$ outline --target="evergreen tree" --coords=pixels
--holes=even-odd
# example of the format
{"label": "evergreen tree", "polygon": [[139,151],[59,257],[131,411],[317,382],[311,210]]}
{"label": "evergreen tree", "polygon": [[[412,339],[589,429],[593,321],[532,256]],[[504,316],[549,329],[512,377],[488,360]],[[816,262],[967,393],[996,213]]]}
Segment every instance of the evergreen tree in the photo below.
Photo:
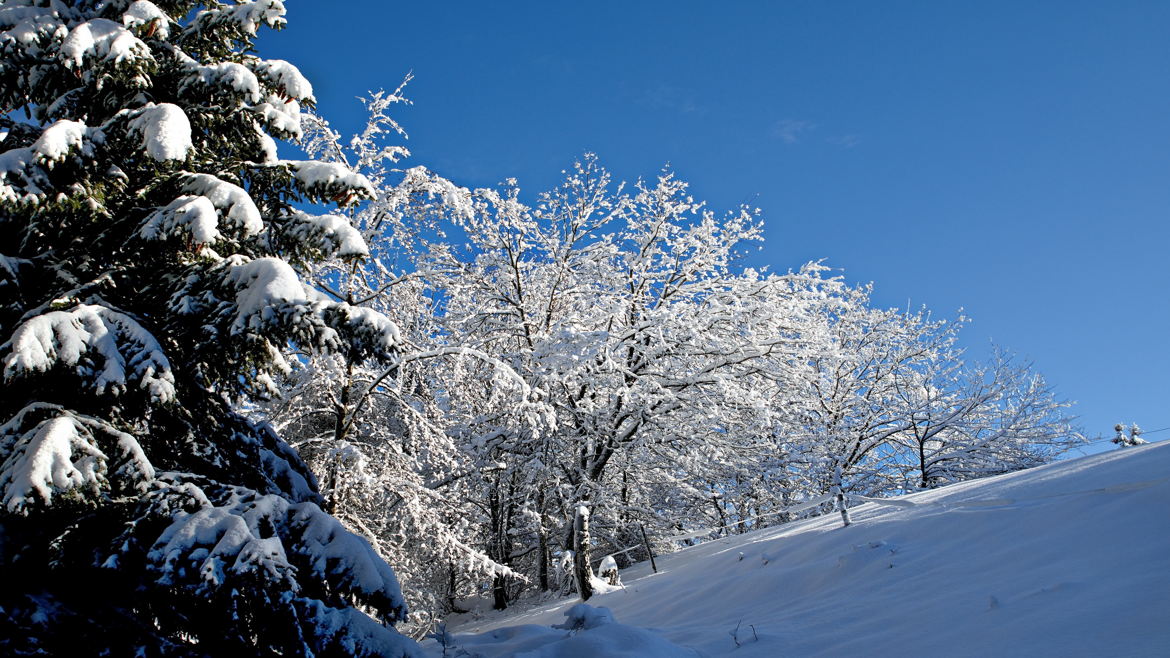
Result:
{"label": "evergreen tree", "polygon": [[394,575],[369,546],[321,510],[316,481],[299,456],[270,429],[239,414],[240,405],[274,390],[273,376],[287,371],[285,344],[339,354],[350,360],[396,358],[398,331],[376,311],[329,300],[301,281],[310,264],[326,257],[361,258],[368,252],[360,234],[341,216],[307,214],[292,204],[332,202],[344,206],[373,195],[369,182],[340,164],[278,159],[274,140],[299,137],[299,107],[312,103],[312,86],[288,63],[250,54],[257,29],[284,25],[281,0],[221,2],[12,0],[0,4],[0,104],[4,133],[0,148],[0,344],[0,582],[0,653],[7,655],[414,655],[414,645],[390,627],[407,613]]}

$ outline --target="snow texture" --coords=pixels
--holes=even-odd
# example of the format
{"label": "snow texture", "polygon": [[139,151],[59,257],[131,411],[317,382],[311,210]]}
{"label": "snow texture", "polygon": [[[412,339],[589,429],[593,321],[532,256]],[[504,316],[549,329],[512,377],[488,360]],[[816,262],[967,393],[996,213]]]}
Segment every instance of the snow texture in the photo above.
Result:
{"label": "snow texture", "polygon": [[38,161],[50,163],[64,160],[69,153],[80,150],[85,146],[88,129],[84,123],[68,120],[60,120],[48,127],[34,143],[31,148],[33,153]]}
{"label": "snow texture", "polygon": [[48,174],[57,164],[71,157],[93,157],[95,141],[101,139],[101,130],[89,127],[80,121],[60,120],[46,127],[35,141],[28,147],[10,149],[0,154],[0,201],[19,204],[35,204],[40,202],[52,187]]}
{"label": "snow texture", "polygon": [[351,305],[346,303],[338,303],[330,308],[331,326],[342,328],[359,336],[365,340],[372,342],[378,351],[386,352],[400,344],[402,340],[400,330],[396,324],[380,312],[368,307]]}
{"label": "snow texture", "polygon": [[599,573],[604,575],[611,571],[618,571],[618,566],[615,559],[612,555],[609,555],[604,558],[600,564],[598,570]]}
{"label": "snow texture", "polygon": [[205,592],[231,586],[241,578],[258,578],[297,594],[298,579],[310,578],[333,583],[342,592],[360,595],[361,601],[388,612],[388,621],[398,621],[405,617],[405,602],[393,571],[377,555],[368,542],[344,529],[338,521],[311,502],[295,504],[278,495],[259,495],[242,489],[223,505],[208,504],[192,512],[179,512],[155,543],[148,556],[161,584],[168,585],[189,581],[195,576]]}
{"label": "snow texture", "polygon": [[[54,405],[36,404],[28,406],[0,428],[0,453],[9,455],[0,466],[0,503],[6,511],[22,514],[33,503],[52,504],[54,497],[69,493],[92,499],[107,485],[109,476],[122,486],[142,491],[154,476],[154,470],[136,440],[131,436],[113,428],[103,421],[74,414]],[[107,471],[111,459],[98,445],[99,436],[113,454],[114,472]]]}
{"label": "snow texture", "polygon": [[18,327],[9,341],[0,346],[0,354],[8,352],[3,362],[4,382],[59,367],[72,367],[99,394],[119,395],[135,384],[154,401],[165,402],[172,400],[175,394],[174,381],[169,361],[155,337],[131,317],[99,305],[80,305],[67,311],[54,311],[33,317]]}
{"label": "snow texture", "polygon": [[259,102],[262,98],[259,81],[254,73],[242,64],[231,62],[222,62],[217,64],[198,66],[195,70],[200,82],[211,87],[225,87],[240,94],[251,103]]}
{"label": "snow texture", "polygon": [[374,190],[369,180],[363,175],[354,172],[343,164],[317,161],[283,161],[292,171],[297,182],[307,193],[319,196],[331,196],[359,192],[369,197],[374,197]]}
{"label": "snow texture", "polygon": [[210,200],[202,196],[184,195],[164,207],[154,211],[146,219],[138,234],[145,239],[156,240],[182,235],[195,244],[208,244],[219,238],[218,219],[215,207]]}
{"label": "snow texture", "polygon": [[288,304],[308,304],[308,296],[296,273],[288,263],[276,258],[261,258],[233,264],[227,272],[226,281],[237,289],[235,315],[229,329],[233,335],[251,331],[259,331],[276,320],[279,307]]}
{"label": "snow texture", "polygon": [[153,36],[162,39],[168,38],[170,31],[170,21],[165,13],[154,4],[146,0],[135,0],[123,14],[122,22],[125,27],[132,29],[148,26],[153,22]]}
{"label": "snow texture", "polygon": [[302,134],[299,103],[294,100],[284,100],[272,94],[267,101],[253,106],[251,110],[256,113],[262,118],[265,125],[278,137],[300,139]]}
{"label": "snow texture", "polygon": [[66,67],[80,69],[88,58],[116,65],[141,59],[146,60],[151,59],[149,47],[121,25],[111,20],[97,18],[90,20],[73,28],[63,42],[60,49],[60,55]]}
{"label": "snow texture", "polygon": [[313,89],[311,84],[293,64],[283,60],[273,59],[271,60],[254,60],[248,63],[259,77],[263,78],[282,92],[287,99],[303,102],[313,100]]}
{"label": "snow texture", "polygon": [[7,45],[15,45],[21,49],[27,48],[34,49],[37,43],[51,42],[57,39],[64,39],[69,32],[62,23],[58,14],[59,7],[38,7],[22,6],[16,2],[0,7],[0,28],[4,28],[0,35],[0,43]]}
{"label": "snow texture", "polygon": [[193,148],[190,122],[181,108],[174,104],[164,103],[156,105],[151,104],[135,112],[136,116],[128,122],[130,129],[141,134],[142,146],[153,159],[160,162],[175,160],[184,160]]}
{"label": "snow texture", "polygon": [[326,253],[344,258],[369,256],[369,250],[359,231],[354,228],[345,217],[334,215],[312,215],[297,211],[290,218],[287,234],[298,242],[307,244],[318,243],[326,247]]}
{"label": "snow texture", "polygon": [[223,10],[228,12],[231,20],[237,23],[244,32],[250,35],[255,35],[260,24],[275,26],[281,25],[286,12],[283,2],[279,0],[242,1],[236,6]]}
{"label": "snow texture", "polygon": [[565,612],[566,621],[560,624],[554,624],[551,628],[575,631],[593,629],[606,624],[614,623],[614,618],[610,610],[604,607],[595,607],[582,603],[575,605]]}
{"label": "snow texture", "polygon": [[221,238],[219,227],[231,228],[245,236],[254,235],[262,230],[263,223],[258,209],[247,192],[242,188],[207,174],[187,174],[184,179],[182,191],[194,193],[182,196],[147,216],[139,233],[142,238],[152,240],[180,236],[194,244],[207,244]]}
{"label": "snow texture", "polygon": [[[691,651],[704,656],[902,656],[912,641],[915,654],[959,656],[1023,655],[1098,656],[1163,656],[1170,650],[1170,597],[1170,524],[1160,522],[1170,501],[1170,442],[1163,441],[905,496],[913,507],[867,504],[853,508],[854,524],[845,529],[834,514],[713,541],[658,558],[658,575],[642,562],[622,574],[627,587],[590,599],[675,647],[631,653],[624,625],[594,622],[572,599],[451,624],[447,644],[486,658],[509,656],[679,656]],[[549,628],[565,615],[593,626],[569,638]],[[569,644],[588,636],[593,644],[572,654]],[[424,647],[432,657],[442,655],[442,647],[430,641]]]}
{"label": "snow texture", "polygon": [[353,608],[338,609],[329,607],[317,600],[300,598],[295,600],[299,607],[305,611],[305,615],[322,634],[328,637],[332,644],[345,652],[339,655],[352,655],[372,653],[388,658],[419,658],[423,655],[414,642],[394,632]]}
{"label": "snow texture", "polygon": [[106,456],[79,434],[77,426],[69,418],[57,417],[43,423],[20,443],[0,468],[0,488],[3,492],[3,506],[10,512],[17,511],[36,497],[49,503],[54,492],[63,492],[75,489],[96,491],[102,482],[101,469]]}
{"label": "snow texture", "polygon": [[[442,636],[448,647],[447,655],[496,656],[514,656],[526,658],[592,658],[600,656],[619,658],[682,658],[702,655],[694,650],[674,644],[661,636],[658,632],[618,623],[607,608],[578,603],[563,613],[567,620],[550,628],[532,625],[503,628],[477,636],[449,635]],[[433,648],[429,655],[438,656],[444,655],[441,650]]]}
{"label": "snow texture", "polygon": [[183,179],[183,191],[192,194],[197,194],[207,198],[221,215],[221,224],[238,229],[246,236],[255,235],[263,229],[263,222],[259,211],[248,192],[239,186],[225,181],[208,174],[195,173],[186,175]]}

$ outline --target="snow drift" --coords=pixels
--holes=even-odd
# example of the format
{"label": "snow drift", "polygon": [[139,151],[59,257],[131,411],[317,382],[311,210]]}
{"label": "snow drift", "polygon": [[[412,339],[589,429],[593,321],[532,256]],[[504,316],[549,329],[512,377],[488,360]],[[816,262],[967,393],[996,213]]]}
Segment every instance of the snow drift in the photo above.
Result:
{"label": "snow drift", "polygon": [[836,514],[710,542],[660,558],[658,575],[642,563],[622,573],[625,589],[591,598],[589,610],[565,599],[505,615],[452,620],[445,642],[426,645],[431,655],[530,656],[638,656],[951,655],[1170,656],[1170,478],[1170,442],[1111,452],[902,497],[899,505],[868,503],[852,509],[854,525],[844,529]]}

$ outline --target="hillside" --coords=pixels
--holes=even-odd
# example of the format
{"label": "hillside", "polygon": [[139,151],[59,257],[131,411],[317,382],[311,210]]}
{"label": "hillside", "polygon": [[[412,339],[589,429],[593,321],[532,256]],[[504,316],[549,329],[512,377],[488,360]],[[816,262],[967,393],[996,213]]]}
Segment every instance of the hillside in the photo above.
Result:
{"label": "hillside", "polygon": [[[903,506],[867,504],[853,508],[854,525],[843,529],[837,514],[710,542],[660,558],[658,575],[641,563],[622,573],[625,589],[594,597],[589,605],[608,608],[616,622],[586,608],[579,631],[553,629],[577,601],[570,598],[522,610],[451,621],[447,656],[660,656],[945,655],[1152,656],[1170,653],[1170,442],[1101,454],[903,497]],[[426,646],[433,656],[443,655],[443,648],[430,641]]]}

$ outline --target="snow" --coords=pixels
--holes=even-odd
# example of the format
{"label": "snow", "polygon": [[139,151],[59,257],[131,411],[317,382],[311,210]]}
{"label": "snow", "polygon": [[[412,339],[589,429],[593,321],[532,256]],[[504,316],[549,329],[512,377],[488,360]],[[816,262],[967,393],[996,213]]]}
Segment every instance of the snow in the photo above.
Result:
{"label": "snow", "polygon": [[289,264],[277,258],[260,258],[251,261],[234,263],[227,272],[226,281],[237,288],[235,317],[229,329],[233,335],[261,329],[274,319],[278,311],[277,307],[284,304],[302,304],[308,302],[308,297],[296,273]]}
{"label": "snow", "polygon": [[154,31],[154,36],[160,39],[165,39],[169,36],[170,22],[166,14],[154,4],[146,0],[135,0],[122,15],[122,24],[128,28],[135,28],[148,25],[153,21],[157,21]]}
{"label": "snow", "polygon": [[287,512],[288,502],[278,496],[261,496],[247,505],[203,508],[192,513],[180,513],[159,538],[149,557],[161,570],[160,583],[172,584],[174,575],[181,576],[188,567],[198,573],[205,584],[213,588],[224,584],[230,574],[258,572],[268,581],[286,580],[288,588],[295,590],[296,584],[291,574],[295,571],[289,562],[279,537],[263,537],[261,527],[268,518]]}
{"label": "snow", "polygon": [[171,160],[185,160],[193,147],[191,143],[191,123],[178,105],[167,103],[151,104],[137,111],[137,116],[130,120],[130,129],[142,134],[142,146],[151,157],[160,162]]}
{"label": "snow", "polygon": [[7,459],[0,467],[0,489],[3,493],[2,507],[10,512],[19,512],[29,503],[37,499],[49,503],[55,493],[78,489],[96,490],[103,480],[101,473],[105,455],[81,435],[72,419],[59,416],[43,422],[17,442]]}
{"label": "snow", "polygon": [[66,66],[72,68],[82,68],[85,59],[94,58],[117,65],[122,63],[139,59],[152,59],[148,46],[123,26],[113,21],[99,18],[90,20],[73,28],[63,42],[60,49],[60,54]]}
{"label": "snow", "polygon": [[15,282],[18,278],[20,269],[32,263],[32,261],[26,259],[8,256],[0,253],[0,275],[4,275],[0,279],[5,278]]}
{"label": "snow", "polygon": [[614,618],[610,610],[604,607],[595,608],[595,607],[581,603],[575,605],[565,612],[566,621],[560,624],[554,624],[551,628],[575,631],[580,630],[588,630],[608,624],[614,623]]}
{"label": "snow", "polygon": [[369,256],[369,250],[359,231],[354,228],[346,218],[335,215],[312,215],[301,212],[295,212],[290,217],[288,233],[301,243],[323,242],[329,245],[329,253],[344,258]]}
{"label": "snow", "polygon": [[[584,604],[578,604],[564,612],[567,621],[547,627],[530,625],[503,628],[477,636],[441,636],[454,649],[446,655],[493,656],[512,656],[527,658],[590,658],[601,656],[624,658],[680,658],[700,655],[697,651],[673,644],[653,631],[618,623],[607,608],[597,608]],[[431,646],[431,656],[442,656],[441,650]]]}
{"label": "snow", "polygon": [[33,373],[47,371],[58,366],[74,367],[87,383],[93,386],[98,395],[108,393],[119,394],[134,380],[154,401],[164,402],[172,400],[175,394],[174,381],[170,364],[159,342],[132,317],[101,306],[83,304],[66,311],[53,311],[30,318],[18,327],[9,341],[0,346],[0,353],[9,352],[2,363],[5,382]]}
{"label": "snow", "polygon": [[347,591],[364,594],[366,600],[384,609],[394,608],[399,616],[392,621],[405,619],[406,607],[397,578],[390,566],[378,556],[366,540],[346,530],[341,523],[312,503],[302,503],[292,507],[292,523],[301,529],[302,541],[311,560],[309,566],[318,578],[337,583]]}
{"label": "snow", "polygon": [[[83,497],[96,494],[109,483],[106,476],[111,476],[119,490],[145,491],[155,476],[155,471],[136,440],[99,419],[71,412],[56,404],[34,403],[25,407],[7,422],[0,426],[0,454],[8,455],[0,466],[0,505],[9,512],[26,513],[31,504],[40,503],[51,505],[54,499],[64,493],[78,494]],[[114,471],[108,471],[108,453],[113,453]],[[105,440],[106,452],[98,444],[99,439]]]}
{"label": "snow", "polygon": [[259,102],[262,98],[258,79],[254,73],[242,64],[231,62],[222,62],[211,65],[199,66],[195,70],[200,81],[204,84],[210,86],[224,86],[243,94],[248,101],[254,103]]}
{"label": "snow", "polygon": [[289,99],[301,102],[313,99],[313,89],[311,84],[293,64],[283,60],[273,59],[271,60],[254,60],[249,62],[256,74],[266,79],[280,90]]}
{"label": "snow", "polygon": [[215,207],[210,200],[202,196],[184,195],[150,214],[139,231],[140,237],[150,240],[160,240],[181,233],[186,234],[194,244],[208,244],[219,238],[218,219]]}
{"label": "snow", "polygon": [[282,162],[291,169],[296,180],[303,189],[313,194],[328,194],[360,191],[372,198],[374,194],[373,186],[364,175],[354,172],[343,164],[317,161],[295,161],[287,160]]}
{"label": "snow", "polygon": [[88,129],[84,123],[78,121],[60,120],[45,129],[39,138],[32,144],[31,148],[37,159],[51,163],[63,160],[69,153],[83,148]]}
{"label": "snow", "polygon": [[260,232],[263,228],[262,218],[258,209],[248,192],[239,186],[222,180],[209,174],[193,173],[185,176],[183,180],[183,192],[200,195],[207,198],[214,207],[223,214],[224,224],[239,228],[245,236],[251,236]]}
{"label": "snow", "polygon": [[299,103],[294,100],[285,101],[272,94],[266,102],[257,104],[250,108],[254,112],[260,115],[266,125],[279,136],[300,139],[302,134]]}
{"label": "snow", "polygon": [[[607,607],[624,624],[584,622],[576,633],[555,629],[563,616],[592,620],[603,614],[583,611],[575,600],[538,603],[524,609],[452,619],[448,645],[482,656],[674,656],[687,655],[755,657],[786,655],[852,656],[951,655],[1162,656],[1170,652],[1170,525],[1163,521],[1170,501],[1170,442],[1130,448],[911,495],[892,503],[869,503],[852,508],[854,524],[844,529],[837,513],[706,543],[658,558],[658,575],[642,562],[621,574],[627,588],[595,596],[588,604]],[[634,631],[664,643],[630,650]],[[430,656],[442,656],[442,648],[433,640],[424,645]]]}
{"label": "snow", "polygon": [[405,604],[397,581],[391,569],[377,555],[368,542],[344,529],[338,521],[311,502],[295,504],[278,495],[257,495],[249,490],[237,489],[223,505],[213,505],[203,497],[201,503],[191,499],[184,507],[192,511],[178,511],[151,548],[147,558],[161,585],[172,585],[189,581],[196,575],[201,589],[210,592],[256,578],[278,583],[292,595],[300,594],[298,580],[309,578],[332,583],[342,596],[355,596],[363,603],[382,611],[390,621],[399,621],[405,615]]}
{"label": "snow", "polygon": [[0,43],[5,47],[17,46],[17,49],[26,49],[31,52],[38,52],[37,43],[52,43],[67,36],[68,30],[62,23],[55,8],[47,8],[6,5],[0,8],[0,26],[6,28],[0,34]]}
{"label": "snow", "polygon": [[283,24],[283,20],[286,10],[281,0],[258,0],[256,1],[243,1],[236,6],[221,10],[230,13],[233,20],[238,24],[244,32],[250,35],[255,35],[260,23],[275,27]]}
{"label": "snow", "polygon": [[602,561],[598,569],[598,573],[604,574],[611,570],[618,571],[618,566],[614,557],[611,555],[605,557]]}
{"label": "snow", "polygon": [[371,652],[387,658],[421,658],[421,653],[414,642],[398,634],[392,629],[385,627],[353,608],[330,608],[316,600],[304,598],[294,599],[299,606],[318,629],[324,629],[325,633],[341,651],[337,655],[355,655],[359,653]]}
{"label": "snow", "polygon": [[334,319],[333,326],[340,326],[353,333],[367,336],[380,351],[388,351],[400,345],[402,341],[401,331],[394,322],[378,311],[368,307],[351,305],[347,303],[337,303],[331,307],[331,315]]}

